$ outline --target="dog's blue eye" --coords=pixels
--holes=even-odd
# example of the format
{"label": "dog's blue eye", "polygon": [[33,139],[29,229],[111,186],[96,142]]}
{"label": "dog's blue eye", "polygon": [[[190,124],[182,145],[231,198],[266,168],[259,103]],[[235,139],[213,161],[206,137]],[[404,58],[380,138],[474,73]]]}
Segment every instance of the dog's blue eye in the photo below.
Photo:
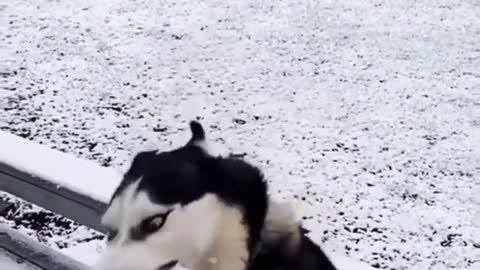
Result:
{"label": "dog's blue eye", "polygon": [[173,211],[171,210],[165,213],[159,214],[158,214],[151,216],[143,220],[141,224],[141,229],[144,234],[149,234],[154,232],[160,229],[164,225],[168,215]]}

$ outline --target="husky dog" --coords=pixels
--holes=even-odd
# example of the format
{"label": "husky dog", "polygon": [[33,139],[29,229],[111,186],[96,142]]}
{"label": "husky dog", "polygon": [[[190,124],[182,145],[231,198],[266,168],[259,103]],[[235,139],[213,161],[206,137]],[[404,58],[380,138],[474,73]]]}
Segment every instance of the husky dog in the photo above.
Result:
{"label": "husky dog", "polygon": [[335,269],[323,252],[305,234],[305,230],[295,221],[292,209],[269,201],[266,181],[259,169],[238,158],[220,157],[209,154],[205,147],[205,132],[200,123],[193,121],[190,125],[192,136],[186,145],[170,152],[141,152],[135,156],[121,183],[114,193],[109,205],[102,218],[102,222],[109,232],[107,246],[95,269],[100,270],[169,270],[180,264],[191,270],[331,270]]}

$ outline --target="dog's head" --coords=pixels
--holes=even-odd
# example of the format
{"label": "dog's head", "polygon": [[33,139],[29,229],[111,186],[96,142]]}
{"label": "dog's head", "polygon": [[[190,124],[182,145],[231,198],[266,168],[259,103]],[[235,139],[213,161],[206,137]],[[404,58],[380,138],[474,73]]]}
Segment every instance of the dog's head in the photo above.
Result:
{"label": "dog's head", "polygon": [[179,262],[190,268],[212,242],[218,230],[216,221],[220,214],[218,198],[208,192],[211,175],[209,171],[215,163],[216,159],[208,154],[202,146],[205,139],[205,134],[201,125],[197,122],[191,122],[190,127],[192,134],[190,141],[184,146],[169,152],[142,152],[136,155],[122,182],[113,195],[110,203],[102,218],[102,223],[109,230],[107,247],[96,268],[100,270],[165,270],[172,269]]}

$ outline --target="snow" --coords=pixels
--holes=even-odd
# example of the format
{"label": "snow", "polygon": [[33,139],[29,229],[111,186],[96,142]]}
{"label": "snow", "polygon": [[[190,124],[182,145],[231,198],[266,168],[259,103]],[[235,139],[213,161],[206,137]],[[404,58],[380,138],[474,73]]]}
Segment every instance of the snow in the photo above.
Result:
{"label": "snow", "polygon": [[98,258],[105,245],[105,236],[98,232],[86,227],[66,218],[62,217],[43,208],[15,197],[10,194],[0,191],[0,200],[13,203],[13,207],[5,211],[0,212],[0,225],[11,228],[32,240],[39,242],[53,250],[69,257],[86,265],[93,265]]}
{"label": "snow", "polygon": [[[164,151],[179,145],[187,139],[187,121],[196,116],[206,125],[209,138],[262,167],[271,183],[273,196],[295,203],[314,239],[326,249],[366,262],[380,269],[469,269],[480,257],[480,184],[479,149],[480,133],[480,4],[477,0],[359,1],[262,0],[226,1],[208,0],[194,3],[184,0],[150,1],[139,0],[31,1],[11,0],[0,4],[3,19],[0,52],[0,129],[4,131],[81,158],[99,162],[103,167],[124,167],[138,148],[151,140]],[[61,185],[84,183],[76,179],[56,178]],[[109,186],[106,179],[96,174],[94,186]],[[108,197],[101,187],[91,196]],[[89,192],[86,184],[80,191]]]}
{"label": "snow", "polygon": [[111,168],[106,168],[102,167],[95,162],[75,157],[73,155],[54,150],[47,146],[36,143],[5,132],[0,132],[0,163],[5,163],[30,174],[50,181],[58,185],[88,196],[103,202],[108,203],[110,198],[121,179],[121,173]]}
{"label": "snow", "polygon": [[335,256],[331,256],[332,262],[334,263],[338,270],[373,270],[378,269],[372,267],[365,263],[359,261],[353,260],[352,259],[345,256],[339,255],[333,255]]}

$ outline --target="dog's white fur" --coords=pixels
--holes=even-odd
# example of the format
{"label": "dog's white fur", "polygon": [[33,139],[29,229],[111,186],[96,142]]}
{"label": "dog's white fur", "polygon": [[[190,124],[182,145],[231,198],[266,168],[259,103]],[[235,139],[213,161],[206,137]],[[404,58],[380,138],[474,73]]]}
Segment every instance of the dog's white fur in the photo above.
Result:
{"label": "dog's white fur", "polygon": [[301,234],[299,228],[301,225],[301,221],[297,219],[295,212],[291,204],[283,202],[283,203],[270,199],[267,213],[263,230],[262,231],[262,243],[274,243],[277,241],[284,241],[287,254],[295,251],[300,242]]}
{"label": "dog's white fur", "polygon": [[201,140],[203,141],[198,141],[194,142],[194,145],[201,148],[204,152],[213,157],[228,157],[229,151],[228,153],[228,149],[224,146],[216,142],[209,140]]}
{"label": "dog's white fur", "polygon": [[[248,258],[247,243],[248,232],[242,221],[243,215],[239,209],[226,205],[213,194],[207,194],[196,201],[184,206],[176,205],[160,205],[151,201],[144,191],[137,192],[139,179],[127,187],[114,199],[102,218],[103,224],[117,230],[118,234],[108,246],[95,268],[99,270],[155,270],[160,266],[173,260],[177,260],[188,269],[195,270],[244,270]],[[136,241],[129,239],[130,229],[136,226],[146,217],[163,212],[173,209],[162,228],[142,241]]]}

